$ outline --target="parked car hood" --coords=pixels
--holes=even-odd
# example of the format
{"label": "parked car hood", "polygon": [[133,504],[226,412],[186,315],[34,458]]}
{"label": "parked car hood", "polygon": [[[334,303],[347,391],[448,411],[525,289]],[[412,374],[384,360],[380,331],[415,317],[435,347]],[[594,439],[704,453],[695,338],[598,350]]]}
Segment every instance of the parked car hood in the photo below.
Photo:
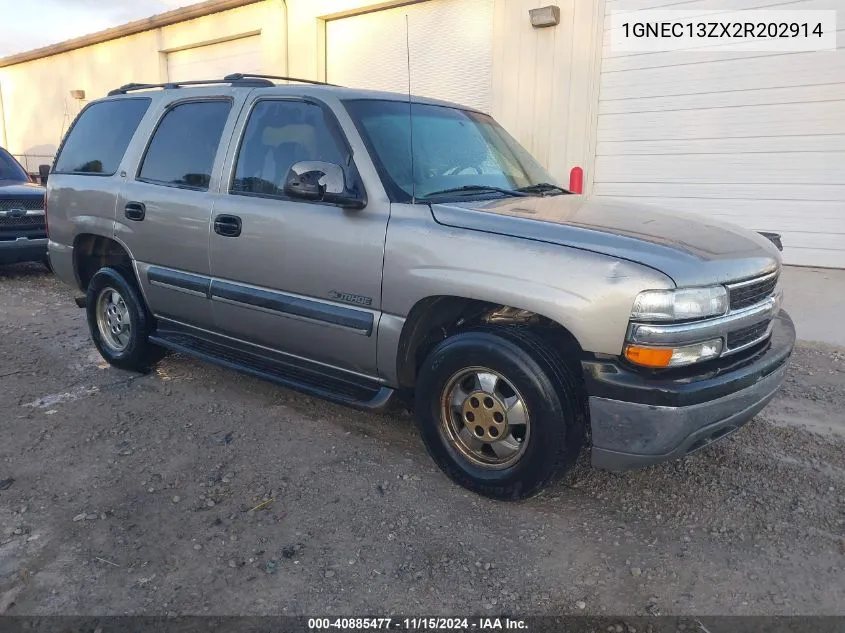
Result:
{"label": "parked car hood", "polygon": [[0,180],[0,197],[9,198],[7,197],[35,198],[44,195],[45,189],[42,187],[33,183],[9,180]]}
{"label": "parked car hood", "polygon": [[480,202],[456,202],[430,205],[436,221],[444,225],[541,241],[587,250],[643,264],[666,274],[679,286],[703,285],[748,278],[775,270],[781,263],[780,252],[769,240],[755,232],[730,224],[709,220],[703,216],[667,211],[648,206],[593,199],[572,195],[542,197],[509,198]]}

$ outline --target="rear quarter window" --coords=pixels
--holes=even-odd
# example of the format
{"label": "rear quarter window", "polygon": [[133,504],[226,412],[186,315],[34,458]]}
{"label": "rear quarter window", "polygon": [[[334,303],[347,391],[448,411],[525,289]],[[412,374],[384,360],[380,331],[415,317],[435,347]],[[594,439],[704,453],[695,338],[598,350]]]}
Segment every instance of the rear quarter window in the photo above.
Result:
{"label": "rear quarter window", "polygon": [[98,102],[87,106],[78,117],[65,139],[55,163],[54,173],[60,173],[98,175],[112,175],[116,172],[130,142],[150,104],[151,100],[147,98],[133,98]]}

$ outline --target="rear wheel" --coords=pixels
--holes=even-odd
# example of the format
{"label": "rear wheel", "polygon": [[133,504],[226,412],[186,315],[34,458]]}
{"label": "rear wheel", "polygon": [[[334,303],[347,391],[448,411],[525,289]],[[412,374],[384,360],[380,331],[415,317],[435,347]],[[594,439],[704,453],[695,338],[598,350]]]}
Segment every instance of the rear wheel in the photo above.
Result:
{"label": "rear wheel", "polygon": [[415,395],[417,424],[428,450],[441,469],[458,484],[483,495],[503,500],[522,499],[536,494],[551,480],[573,465],[584,442],[585,406],[575,369],[537,333],[527,328],[501,327],[465,332],[444,340],[430,353],[419,373]]}
{"label": "rear wheel", "polygon": [[148,336],[151,330],[152,319],[135,284],[130,272],[111,268],[102,268],[95,273],[88,286],[86,300],[88,322],[93,342],[105,360],[114,366],[131,371],[146,371],[163,356],[164,350],[148,341]]}

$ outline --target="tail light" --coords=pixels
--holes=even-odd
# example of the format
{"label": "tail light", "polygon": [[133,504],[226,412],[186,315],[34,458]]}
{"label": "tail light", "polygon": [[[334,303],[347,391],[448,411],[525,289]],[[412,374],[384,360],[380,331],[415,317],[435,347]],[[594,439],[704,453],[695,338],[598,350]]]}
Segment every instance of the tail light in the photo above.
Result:
{"label": "tail light", "polygon": [[47,208],[47,194],[45,190],[43,205],[44,216],[45,226],[45,230],[47,234],[49,240],[49,226]]}

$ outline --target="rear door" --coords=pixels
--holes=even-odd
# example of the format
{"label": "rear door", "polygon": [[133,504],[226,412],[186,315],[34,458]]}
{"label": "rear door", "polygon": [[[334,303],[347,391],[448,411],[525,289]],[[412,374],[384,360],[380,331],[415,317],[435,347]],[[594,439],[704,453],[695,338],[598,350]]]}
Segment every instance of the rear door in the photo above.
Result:
{"label": "rear door", "polygon": [[141,149],[139,159],[132,163],[134,170],[128,173],[118,201],[116,217],[116,237],[127,246],[136,262],[140,282],[151,309],[156,316],[203,328],[213,326],[213,321],[208,294],[210,283],[208,243],[210,221],[217,185],[228,142],[246,91],[223,88],[213,92],[178,89],[178,99],[168,101],[159,112],[155,128],[148,142]]}

